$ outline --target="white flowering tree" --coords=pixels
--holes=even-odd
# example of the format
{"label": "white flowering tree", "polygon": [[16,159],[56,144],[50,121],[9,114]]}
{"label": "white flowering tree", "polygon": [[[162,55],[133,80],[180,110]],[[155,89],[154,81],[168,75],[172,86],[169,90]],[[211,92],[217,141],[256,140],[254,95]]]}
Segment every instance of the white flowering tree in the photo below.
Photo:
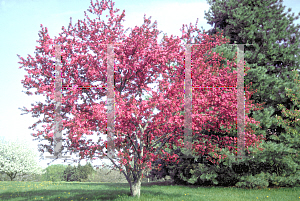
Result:
{"label": "white flowering tree", "polygon": [[22,175],[37,175],[44,174],[45,172],[42,168],[38,166],[36,159],[36,156],[32,150],[28,149],[23,145],[21,143],[11,142],[6,143],[0,142],[0,173],[5,174],[6,174],[10,177],[11,181],[15,178],[18,173]]}

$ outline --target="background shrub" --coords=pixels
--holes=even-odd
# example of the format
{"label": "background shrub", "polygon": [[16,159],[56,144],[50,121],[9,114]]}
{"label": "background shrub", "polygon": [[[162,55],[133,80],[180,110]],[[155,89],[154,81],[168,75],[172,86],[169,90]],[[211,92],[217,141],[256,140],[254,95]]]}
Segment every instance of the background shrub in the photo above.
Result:
{"label": "background shrub", "polygon": [[75,166],[71,166],[70,163],[67,168],[64,170],[63,175],[63,181],[68,181],[66,182],[75,181],[79,181],[79,178],[77,173],[76,168]]}
{"label": "background shrub", "polygon": [[[279,187],[292,187],[300,185],[300,158],[299,147],[300,143],[299,134],[286,134],[282,133],[279,138],[275,136],[270,137],[278,140],[275,142],[267,142],[263,141],[258,148],[254,147],[249,147],[249,152],[244,153],[247,157],[236,160],[234,154],[226,148],[223,148],[220,154],[224,154],[229,157],[219,160],[219,165],[207,161],[205,155],[198,157],[193,154],[191,158],[187,158],[182,152],[182,148],[175,148],[168,153],[177,153],[180,157],[180,162],[177,164],[171,164],[165,161],[164,157],[153,162],[153,169],[150,173],[149,178],[156,178],[161,179],[169,175],[175,184],[188,185],[206,185],[229,186],[234,186],[252,188],[258,188],[278,186]],[[158,164],[162,164],[159,168]]]}
{"label": "background shrub", "polygon": [[85,166],[81,166],[79,163],[78,166],[76,169],[77,173],[77,177],[80,182],[85,182],[89,181],[88,176],[94,173],[96,173],[96,172],[91,164],[91,163],[88,162]]}
{"label": "background shrub", "polygon": [[119,173],[121,172],[118,170],[111,170],[107,168],[98,168],[100,169],[96,169],[95,172],[94,172],[88,176],[88,181],[93,182],[101,182],[118,183],[127,183],[127,181],[124,175]]}
{"label": "background shrub", "polygon": [[56,182],[63,181],[63,174],[64,170],[67,168],[67,165],[57,164],[53,164],[55,165],[51,165],[46,168],[46,173],[42,175],[42,180],[45,181],[49,181]]}
{"label": "background shrub", "polygon": [[245,177],[243,175],[240,179],[240,183],[239,181],[236,185],[238,187],[260,188],[265,188],[269,186],[268,178],[270,177],[269,173],[266,174],[262,172],[262,173],[255,175],[256,176],[249,175]]}

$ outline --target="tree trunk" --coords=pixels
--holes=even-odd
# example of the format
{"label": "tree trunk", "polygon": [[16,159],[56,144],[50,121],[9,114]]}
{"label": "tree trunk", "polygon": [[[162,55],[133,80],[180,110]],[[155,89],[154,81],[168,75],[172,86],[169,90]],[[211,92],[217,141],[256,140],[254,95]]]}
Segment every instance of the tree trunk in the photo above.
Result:
{"label": "tree trunk", "polygon": [[149,183],[149,179],[148,175],[149,177],[149,172],[147,170],[147,175],[148,179],[147,177],[148,184]]}
{"label": "tree trunk", "polygon": [[139,199],[140,195],[141,182],[141,178],[138,178],[137,180],[133,182],[130,186],[131,194],[132,197],[136,197],[136,195]]}

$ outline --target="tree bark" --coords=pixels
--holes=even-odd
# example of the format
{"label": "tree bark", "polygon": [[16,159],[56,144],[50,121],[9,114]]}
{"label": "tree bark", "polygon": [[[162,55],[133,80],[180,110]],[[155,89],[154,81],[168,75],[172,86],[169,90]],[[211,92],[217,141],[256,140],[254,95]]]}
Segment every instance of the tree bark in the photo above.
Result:
{"label": "tree bark", "polygon": [[138,199],[140,197],[141,181],[141,177],[137,178],[137,180],[130,184],[131,195],[132,197],[136,197],[137,195]]}

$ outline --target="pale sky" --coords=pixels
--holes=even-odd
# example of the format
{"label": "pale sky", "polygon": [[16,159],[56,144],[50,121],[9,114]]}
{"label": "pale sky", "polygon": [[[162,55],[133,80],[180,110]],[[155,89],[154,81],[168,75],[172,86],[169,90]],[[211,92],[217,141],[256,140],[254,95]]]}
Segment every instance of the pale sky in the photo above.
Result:
{"label": "pale sky", "polygon": [[[34,57],[35,46],[40,45],[35,41],[39,39],[40,24],[48,28],[49,34],[52,39],[60,33],[62,26],[68,27],[69,21],[71,16],[73,25],[80,19],[84,20],[84,13],[90,5],[90,0],[54,0],[50,1],[44,0],[0,0],[0,24],[2,28],[0,34],[0,58],[1,62],[0,67],[2,79],[0,79],[2,95],[0,101],[1,105],[0,110],[0,139],[4,139],[8,141],[19,141],[27,145],[34,150],[39,157],[38,147],[39,141],[32,141],[34,138],[29,134],[37,132],[27,128],[39,120],[36,118],[32,117],[30,113],[26,115],[21,115],[22,111],[17,108],[31,108],[31,103],[40,102],[45,102],[45,97],[36,95],[28,96],[24,93],[25,89],[21,83],[26,71],[20,68],[18,54],[26,59],[28,54]],[[164,32],[169,36],[181,36],[180,28],[185,24],[189,25],[191,22],[194,26],[198,17],[198,27],[200,30],[202,25],[205,30],[212,28],[204,18],[204,10],[209,11],[209,4],[204,0],[186,0],[182,1],[178,0],[115,0],[115,8],[120,9],[119,14],[125,9],[125,14],[124,31],[129,27],[140,26],[143,24],[143,17],[145,13],[147,18],[151,16],[151,25],[156,19],[158,30],[164,31],[158,37],[158,43],[162,38]],[[290,7],[295,14],[300,11],[300,3],[296,3],[292,0],[284,0],[282,4],[286,6],[285,11]],[[44,169],[50,160],[46,159],[38,162]],[[92,162],[93,165],[100,165],[102,162],[98,159]],[[86,136],[91,139],[96,142],[98,138],[95,134],[94,137]],[[54,164],[66,164],[61,160],[57,160]],[[106,19],[105,16],[109,12],[105,11],[102,16]],[[72,155],[73,158],[80,159],[77,155]],[[80,164],[84,165],[86,163],[83,159]],[[130,31],[130,29],[126,33],[127,37]],[[87,12],[90,17],[94,16]],[[43,155],[48,157],[49,153]],[[296,23],[300,23],[299,18]]]}

